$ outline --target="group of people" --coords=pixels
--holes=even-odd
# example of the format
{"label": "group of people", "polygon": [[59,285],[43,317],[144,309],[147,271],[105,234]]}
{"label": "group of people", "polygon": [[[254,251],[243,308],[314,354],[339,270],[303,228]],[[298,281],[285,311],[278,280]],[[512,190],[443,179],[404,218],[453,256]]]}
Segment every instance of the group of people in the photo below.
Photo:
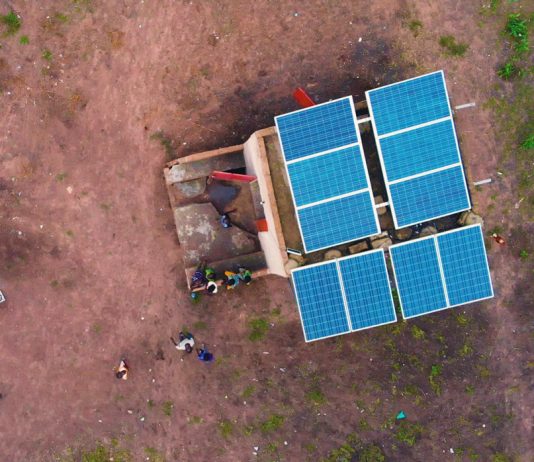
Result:
{"label": "group of people", "polygon": [[[189,332],[179,332],[177,341],[172,337],[170,337],[171,341],[177,350],[185,351],[188,354],[192,353],[195,342],[193,334]],[[126,380],[128,379],[128,375],[130,368],[125,358],[121,358],[118,366],[115,370],[115,375],[117,379]],[[215,359],[213,354],[207,350],[207,348],[203,343],[202,348],[196,348],[197,358],[201,361],[207,363],[211,362]]]}
{"label": "group of people", "polygon": [[[192,276],[191,285],[192,293],[193,295],[197,289],[204,289],[208,295],[213,295],[217,293],[218,287],[216,280],[216,274],[213,268],[207,266],[206,260],[202,260]],[[223,284],[227,290],[232,290],[236,288],[241,281],[248,285],[250,285],[252,281],[252,272],[245,267],[239,266],[236,272],[228,270],[224,272]],[[193,299],[197,297],[192,295]]]}

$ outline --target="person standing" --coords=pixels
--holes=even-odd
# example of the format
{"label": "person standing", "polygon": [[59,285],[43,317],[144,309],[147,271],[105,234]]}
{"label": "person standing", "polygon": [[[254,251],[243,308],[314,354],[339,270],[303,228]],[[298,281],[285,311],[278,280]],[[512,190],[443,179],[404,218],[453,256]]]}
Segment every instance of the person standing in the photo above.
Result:
{"label": "person standing", "polygon": [[187,353],[191,353],[195,344],[194,337],[191,333],[184,334],[183,332],[179,332],[179,340],[177,343],[173,337],[169,337],[177,350],[183,350],[187,352]]}

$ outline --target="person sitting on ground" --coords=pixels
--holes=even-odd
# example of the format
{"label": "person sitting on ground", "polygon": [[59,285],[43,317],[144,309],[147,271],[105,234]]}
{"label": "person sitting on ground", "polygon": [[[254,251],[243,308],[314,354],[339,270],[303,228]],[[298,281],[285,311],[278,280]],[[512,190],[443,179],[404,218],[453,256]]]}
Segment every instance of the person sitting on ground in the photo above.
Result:
{"label": "person sitting on ground", "polygon": [[225,283],[227,290],[234,289],[239,283],[239,276],[235,273],[231,271],[225,271],[225,275],[226,279]]}
{"label": "person sitting on ground", "polygon": [[217,293],[218,292],[218,288],[217,283],[213,280],[209,280],[206,286],[206,290],[208,295],[213,295]]}
{"label": "person sitting on ground", "polygon": [[214,360],[214,358],[213,354],[208,351],[206,347],[203,346],[201,349],[197,349],[197,355],[198,359],[204,362],[210,362]]}
{"label": "person sitting on ground", "polygon": [[243,267],[239,267],[238,270],[238,275],[241,280],[245,282],[248,287],[252,281],[252,272],[249,270]]}
{"label": "person sitting on ground", "polygon": [[216,274],[213,268],[209,267],[206,266],[205,271],[204,269],[205,278],[209,281],[215,281],[216,279]]}
{"label": "person sitting on ground", "polygon": [[204,286],[207,282],[206,276],[205,275],[206,261],[202,260],[197,268],[193,274],[191,282],[191,289],[200,288]]}
{"label": "person sitting on ground", "polygon": [[128,377],[129,367],[126,362],[126,358],[121,358],[120,363],[117,369],[116,370],[116,374],[115,374],[117,379],[127,380]]}
{"label": "person sitting on ground", "polygon": [[183,332],[179,332],[179,342],[176,342],[172,336],[171,340],[177,350],[184,350],[188,353],[191,353],[193,350],[193,346],[195,345],[194,336],[190,333],[184,334]]}

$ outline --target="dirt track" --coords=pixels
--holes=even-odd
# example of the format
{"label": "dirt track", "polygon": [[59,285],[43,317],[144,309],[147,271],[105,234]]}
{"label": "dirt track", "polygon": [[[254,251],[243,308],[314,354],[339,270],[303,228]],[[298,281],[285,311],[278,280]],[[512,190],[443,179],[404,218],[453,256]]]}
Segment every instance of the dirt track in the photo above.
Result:
{"label": "dirt track", "polygon": [[[482,105],[493,92],[495,70],[501,59],[499,40],[502,20],[480,16],[477,2],[341,2],[259,2],[113,1],[0,1],[0,14],[14,7],[24,22],[17,36],[0,38],[0,287],[9,301],[0,307],[0,460],[46,460],[66,449],[117,438],[142,461],[151,446],[172,461],[318,460],[354,431],[366,443],[378,443],[390,460],[451,460],[450,447],[487,462],[498,452],[526,461],[534,459],[532,436],[532,289],[527,278],[529,264],[518,261],[518,249],[532,245],[532,224],[513,227],[514,182],[509,176],[473,193],[476,208],[486,219],[487,230],[503,222],[511,243],[507,248],[489,250],[497,299],[465,309],[467,322],[448,311],[412,322],[308,345],[304,344],[290,285],[283,279],[271,277],[199,305],[192,305],[185,290],[181,260],[161,173],[167,155],[151,135],[160,130],[172,138],[177,155],[239,143],[256,129],[272,125],[274,115],[295,108],[289,94],[296,85],[303,85],[319,101],[352,93],[358,101],[368,88],[443,67],[454,105],[475,101],[478,107],[458,112],[456,120],[466,167],[472,181],[496,176],[502,152],[494,134],[494,118]],[[219,362],[206,367],[191,356],[182,361],[167,338],[185,325],[211,346]],[[412,449],[398,442],[388,420],[401,409],[424,429],[420,440]],[[465,58],[444,57],[437,42],[441,34],[452,34],[471,45]],[[264,341],[249,341],[249,321],[260,316],[273,323]],[[124,353],[132,365],[131,380],[119,383],[111,371]],[[443,364],[442,393],[438,397],[428,381],[430,366]],[[262,432],[261,424],[274,414],[285,417],[280,429]],[[424,25],[416,38],[406,25],[415,17]],[[315,405],[309,391],[320,390],[327,402]],[[424,339],[414,339],[414,324],[425,331]],[[171,417],[162,412],[165,401],[173,402]],[[29,35],[29,45],[19,44],[21,34]],[[465,355],[458,353],[466,343],[473,349]],[[42,57],[44,49],[53,53],[50,61]],[[491,206],[494,193],[500,198],[496,207]]]}

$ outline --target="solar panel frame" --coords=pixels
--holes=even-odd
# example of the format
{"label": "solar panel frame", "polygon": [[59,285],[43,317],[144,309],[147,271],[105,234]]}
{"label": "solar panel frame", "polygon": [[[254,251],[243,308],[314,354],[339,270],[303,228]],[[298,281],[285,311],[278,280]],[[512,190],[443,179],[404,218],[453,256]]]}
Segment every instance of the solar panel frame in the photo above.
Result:
{"label": "solar panel frame", "polygon": [[[397,244],[390,246],[390,253],[392,260],[392,265],[395,282],[397,288],[400,306],[403,319],[409,319],[449,309],[493,298],[494,292],[490,269],[481,226],[479,223],[458,228],[418,239]],[[395,266],[394,250],[392,253],[392,249],[422,241],[424,240],[433,240],[435,246],[441,274],[441,281],[447,302],[445,307],[432,310],[410,316],[406,316],[402,299],[402,295],[399,287],[397,270]],[[491,287],[491,295],[466,301],[461,303],[451,304],[445,274],[441,257],[441,252],[439,244],[439,238],[453,233],[458,233],[473,228],[478,228],[481,242],[486,271],[490,289]]]}
{"label": "solar panel frame", "polygon": [[[471,202],[464,169],[457,135],[450,104],[450,100],[443,70],[433,72],[380,87],[366,92],[366,99],[370,116],[372,128],[376,143],[380,163],[389,200],[389,204],[395,228],[395,230],[420,223],[422,221],[399,224],[390,188],[391,181],[389,180],[380,139],[389,137],[450,120],[452,127],[452,133],[458,154],[459,162],[461,169],[468,207],[435,216],[426,218],[423,222],[441,218],[452,214],[471,209]],[[403,83],[423,78],[435,74],[441,74],[448,111],[448,116],[419,124],[388,133],[383,133],[379,135],[370,95],[373,91],[379,91],[385,88],[399,85]],[[424,176],[445,169],[441,168],[427,171],[416,175],[409,176],[400,180],[394,180],[397,182],[412,179],[420,176]],[[451,168],[456,165],[450,165]]]}
{"label": "solar panel frame", "polygon": [[[301,109],[275,117],[275,123],[282,152],[284,159],[284,166],[287,177],[298,226],[305,253],[309,253],[323,250],[338,245],[344,244],[380,233],[381,231],[378,214],[376,208],[362,142],[352,96],[346,96],[310,107]],[[369,195],[369,202],[375,220],[376,228],[374,233],[363,236],[356,236],[348,240],[329,244],[328,246],[310,248],[306,243],[305,235],[298,211],[309,204],[298,206],[288,166],[288,162],[292,164],[299,161],[304,161],[317,156],[326,155],[333,152],[348,148],[354,146],[358,146],[365,175],[367,188],[352,192],[358,194],[367,191]],[[279,119],[290,115],[337,102],[347,100],[350,106],[354,128],[356,135],[357,143],[353,143],[310,155],[287,161],[282,138],[280,135]],[[344,194],[329,198],[322,201],[318,201],[312,204],[317,205],[322,203],[344,198],[351,194]]]}
{"label": "solar panel frame", "polygon": [[[364,252],[359,254],[351,255],[339,258],[335,261],[337,261],[342,287],[347,303],[347,315],[350,322],[351,332],[356,332],[397,322],[397,315],[389,278],[389,272],[388,274],[384,249],[375,249],[373,250]],[[370,325],[364,327],[354,328],[352,319],[350,313],[350,308],[349,301],[347,297],[347,290],[345,286],[345,280],[343,276],[342,263],[340,262],[352,260],[361,258],[365,258],[372,254],[380,253],[382,257],[384,276],[385,274],[385,281],[387,285],[390,305],[394,318],[393,320]]]}

